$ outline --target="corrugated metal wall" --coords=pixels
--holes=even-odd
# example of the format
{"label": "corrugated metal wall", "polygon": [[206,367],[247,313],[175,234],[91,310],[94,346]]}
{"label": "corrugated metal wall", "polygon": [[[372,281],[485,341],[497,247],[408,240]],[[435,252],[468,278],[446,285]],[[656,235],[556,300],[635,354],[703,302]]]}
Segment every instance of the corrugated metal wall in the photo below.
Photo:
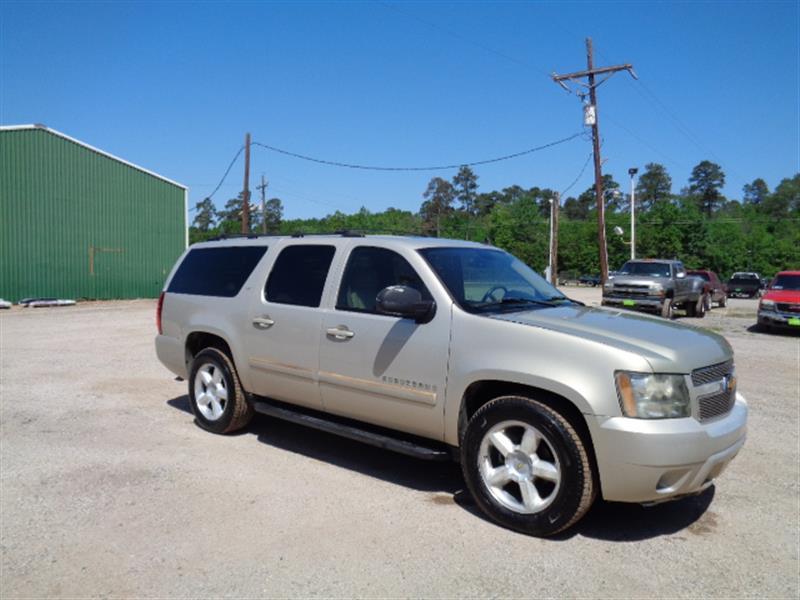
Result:
{"label": "corrugated metal wall", "polygon": [[43,129],[0,130],[0,298],[13,301],[26,297],[44,296],[100,299],[156,297],[169,271],[185,246],[184,189],[98,153]]}

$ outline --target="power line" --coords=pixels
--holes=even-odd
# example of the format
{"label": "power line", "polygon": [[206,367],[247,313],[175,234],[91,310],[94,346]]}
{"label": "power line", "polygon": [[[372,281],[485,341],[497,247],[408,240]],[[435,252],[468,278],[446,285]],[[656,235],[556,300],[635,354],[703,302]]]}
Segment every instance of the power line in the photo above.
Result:
{"label": "power line", "polygon": [[315,163],[344,168],[366,170],[399,172],[449,170],[465,166],[470,167],[505,161],[523,156],[565,143],[583,135],[582,131],[565,138],[518,152],[489,159],[467,162],[460,162],[446,165],[424,166],[380,166],[357,164],[318,158],[282,149],[266,144],[255,142],[251,144],[288,156]]}
{"label": "power line", "polygon": [[[561,192],[562,197],[577,184],[579,180],[580,180],[593,157],[593,151],[588,154],[587,158],[582,167],[580,171],[573,181],[563,190]],[[602,142],[601,145],[602,148]]]}
{"label": "power line", "polygon": [[234,157],[231,161],[225,172],[217,185],[211,193],[204,198],[211,199],[214,195],[220,188],[234,165],[237,160],[243,151],[245,146],[242,146],[237,152]]}

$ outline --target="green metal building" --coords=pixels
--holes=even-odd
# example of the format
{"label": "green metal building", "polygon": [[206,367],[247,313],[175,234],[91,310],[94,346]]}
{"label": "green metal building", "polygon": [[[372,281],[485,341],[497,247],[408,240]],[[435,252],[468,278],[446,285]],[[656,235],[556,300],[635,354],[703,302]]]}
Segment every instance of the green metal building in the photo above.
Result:
{"label": "green metal building", "polygon": [[72,299],[111,299],[157,297],[174,262],[188,245],[187,212],[187,187],[53,130],[39,125],[0,127],[0,297],[14,302],[26,297],[52,297]]}

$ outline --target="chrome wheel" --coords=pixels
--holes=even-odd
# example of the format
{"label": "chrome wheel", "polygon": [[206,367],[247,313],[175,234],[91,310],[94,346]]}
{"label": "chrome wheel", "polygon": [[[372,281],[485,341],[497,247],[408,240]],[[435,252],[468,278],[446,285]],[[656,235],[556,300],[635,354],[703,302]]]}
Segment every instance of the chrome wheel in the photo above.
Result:
{"label": "chrome wheel", "polygon": [[538,513],[550,505],[558,493],[561,481],[561,468],[553,447],[543,434],[530,424],[520,421],[504,421],[491,428],[482,439],[478,455],[478,466],[483,483],[496,501],[509,510],[522,514]]}
{"label": "chrome wheel", "polygon": [[228,399],[228,392],[226,383],[221,369],[212,363],[206,363],[196,371],[194,383],[194,394],[197,407],[204,418],[210,421],[216,421],[222,416]]}

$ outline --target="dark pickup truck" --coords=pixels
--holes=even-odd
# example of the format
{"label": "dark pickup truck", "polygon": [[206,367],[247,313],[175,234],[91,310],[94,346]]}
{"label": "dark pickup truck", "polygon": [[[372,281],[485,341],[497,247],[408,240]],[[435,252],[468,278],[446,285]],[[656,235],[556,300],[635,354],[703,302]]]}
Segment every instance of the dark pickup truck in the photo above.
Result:
{"label": "dark pickup truck", "polygon": [[605,283],[603,289],[602,305],[645,311],[654,312],[665,318],[672,318],[674,308],[684,309],[689,317],[704,317],[708,303],[704,291],[705,281],[698,277],[688,276],[684,266],[680,261],[670,260],[647,259],[627,261],[614,276]]}
{"label": "dark pickup truck", "polygon": [[756,276],[733,276],[727,283],[727,296],[734,297],[738,296],[743,297],[753,298],[757,297],[760,293],[762,286],[760,278]]}

